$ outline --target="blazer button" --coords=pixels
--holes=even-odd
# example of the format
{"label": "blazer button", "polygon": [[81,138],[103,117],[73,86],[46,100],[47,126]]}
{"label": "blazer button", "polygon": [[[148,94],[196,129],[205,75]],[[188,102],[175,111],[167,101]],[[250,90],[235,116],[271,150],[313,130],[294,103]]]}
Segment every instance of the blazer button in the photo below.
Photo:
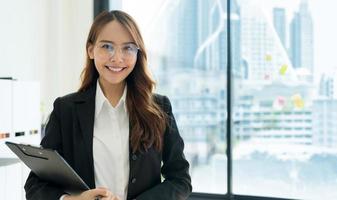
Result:
{"label": "blazer button", "polygon": [[135,154],[132,155],[132,160],[135,160],[133,161],[137,160],[137,155]]}
{"label": "blazer button", "polygon": [[131,183],[134,183],[132,184],[136,183],[136,178],[132,178]]}

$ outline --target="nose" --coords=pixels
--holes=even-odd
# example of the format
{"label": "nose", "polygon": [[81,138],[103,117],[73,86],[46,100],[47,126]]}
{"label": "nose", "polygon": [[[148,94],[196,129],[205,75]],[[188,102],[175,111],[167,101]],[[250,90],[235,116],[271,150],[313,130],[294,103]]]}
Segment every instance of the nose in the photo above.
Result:
{"label": "nose", "polygon": [[117,61],[119,62],[123,61],[123,54],[121,49],[119,48],[117,48],[111,57],[112,62],[113,61]]}

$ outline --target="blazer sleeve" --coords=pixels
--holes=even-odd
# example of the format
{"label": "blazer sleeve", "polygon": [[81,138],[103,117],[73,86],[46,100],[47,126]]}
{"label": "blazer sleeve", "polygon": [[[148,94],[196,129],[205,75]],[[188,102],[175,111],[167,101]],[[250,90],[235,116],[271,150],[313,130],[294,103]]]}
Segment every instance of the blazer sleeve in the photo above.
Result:
{"label": "blazer sleeve", "polygon": [[[61,189],[50,183],[42,180],[36,175],[32,172],[30,172],[25,184],[24,188],[26,192],[26,199],[29,200],[47,200],[45,199],[55,200],[59,199],[65,192]],[[59,109],[60,111],[60,100],[59,98],[54,101],[54,108],[51,114],[45,130],[45,137],[42,139],[41,144],[44,148],[49,148],[57,150],[62,156],[61,145],[61,141],[62,141],[61,137],[60,118],[59,119],[60,114]]]}
{"label": "blazer sleeve", "polygon": [[161,183],[139,195],[136,199],[139,200],[183,200],[187,199],[191,192],[192,191],[191,178],[189,174],[189,164],[184,155],[183,151],[184,147],[184,143],[182,138],[179,133],[172,111],[172,108],[169,100],[165,95],[163,100],[164,110],[168,115],[168,119],[169,123],[164,135],[164,143],[162,155],[163,163],[161,170],[162,175],[165,180]]}

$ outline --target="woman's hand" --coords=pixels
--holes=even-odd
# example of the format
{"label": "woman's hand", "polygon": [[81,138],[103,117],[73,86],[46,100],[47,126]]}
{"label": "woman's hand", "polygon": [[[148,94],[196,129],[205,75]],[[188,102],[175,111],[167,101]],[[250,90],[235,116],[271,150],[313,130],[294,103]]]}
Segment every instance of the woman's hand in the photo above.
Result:
{"label": "woman's hand", "polygon": [[85,191],[78,195],[68,195],[64,197],[64,200],[94,200],[99,196],[101,197],[100,200],[119,200],[119,198],[111,193],[107,188],[100,187],[98,188]]}

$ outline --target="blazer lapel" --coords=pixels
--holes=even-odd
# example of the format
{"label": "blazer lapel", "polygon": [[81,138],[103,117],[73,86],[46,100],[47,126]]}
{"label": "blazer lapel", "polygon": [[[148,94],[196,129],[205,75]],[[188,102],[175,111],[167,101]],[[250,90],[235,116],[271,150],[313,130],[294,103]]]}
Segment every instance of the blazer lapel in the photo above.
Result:
{"label": "blazer lapel", "polygon": [[93,155],[93,131],[94,127],[95,107],[95,100],[96,84],[93,85],[95,86],[92,86],[86,91],[80,94],[77,100],[76,101],[75,100],[77,117],[79,121],[81,132],[84,141],[86,154],[88,155],[88,161],[89,165],[88,174],[89,172],[87,179],[88,177],[87,183],[90,188],[94,188],[95,186],[94,174]]}

